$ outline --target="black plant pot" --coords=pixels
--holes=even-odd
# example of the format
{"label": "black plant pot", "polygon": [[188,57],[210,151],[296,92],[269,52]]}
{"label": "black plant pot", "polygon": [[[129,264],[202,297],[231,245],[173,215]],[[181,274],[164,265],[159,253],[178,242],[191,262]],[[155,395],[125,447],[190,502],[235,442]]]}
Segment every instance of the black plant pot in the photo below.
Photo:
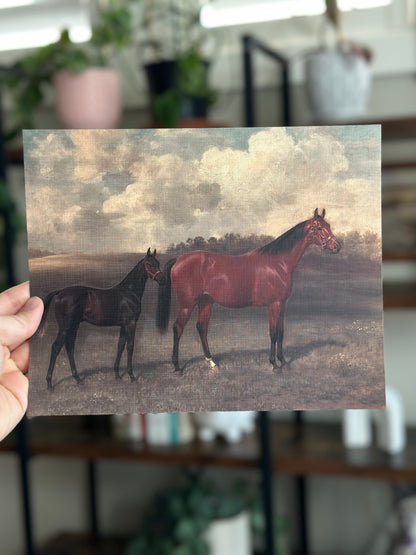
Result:
{"label": "black plant pot", "polygon": [[[145,69],[150,93],[153,98],[166,92],[175,90],[177,77],[177,65],[175,61],[163,61],[145,65]],[[187,95],[181,95],[179,102],[180,106],[178,112],[180,119],[206,118],[208,111],[208,102],[206,98],[200,97],[194,97]],[[154,111],[152,116],[158,119]]]}
{"label": "black plant pot", "polygon": [[200,118],[206,118],[208,111],[208,103],[206,98],[200,98],[183,95],[181,99],[181,118],[185,119]]}
{"label": "black plant pot", "polygon": [[175,87],[176,77],[176,61],[164,61],[148,64],[145,66],[145,70],[151,95],[155,96],[163,93],[166,91]]}

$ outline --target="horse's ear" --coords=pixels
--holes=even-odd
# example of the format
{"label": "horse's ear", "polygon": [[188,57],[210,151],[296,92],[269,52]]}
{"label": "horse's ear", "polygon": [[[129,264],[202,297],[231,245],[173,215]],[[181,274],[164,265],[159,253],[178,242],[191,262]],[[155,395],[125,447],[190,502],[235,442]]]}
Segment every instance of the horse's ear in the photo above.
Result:
{"label": "horse's ear", "polygon": [[151,253],[150,246],[147,251],[147,256],[150,256]]}
{"label": "horse's ear", "polygon": [[322,212],[321,218],[324,219],[325,217],[325,212],[326,214],[325,207]]}
{"label": "horse's ear", "polygon": [[153,254],[154,257],[156,257],[156,249],[155,247]]}
{"label": "horse's ear", "polygon": [[314,218],[317,218],[319,214],[318,209],[317,207],[314,212]]}

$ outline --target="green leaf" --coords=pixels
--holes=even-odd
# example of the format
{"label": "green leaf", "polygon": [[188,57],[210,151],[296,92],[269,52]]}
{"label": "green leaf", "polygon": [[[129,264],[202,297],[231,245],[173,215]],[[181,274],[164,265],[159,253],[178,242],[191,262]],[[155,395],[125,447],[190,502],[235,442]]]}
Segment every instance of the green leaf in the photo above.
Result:
{"label": "green leaf", "polygon": [[155,120],[162,125],[169,128],[175,127],[180,118],[181,102],[181,98],[178,92],[173,90],[168,90],[163,93],[154,97],[152,104],[152,108]]}
{"label": "green leaf", "polygon": [[174,537],[180,542],[186,542],[192,540],[195,536],[197,532],[196,528],[195,523],[192,518],[184,517],[179,521],[175,527],[174,532]]}

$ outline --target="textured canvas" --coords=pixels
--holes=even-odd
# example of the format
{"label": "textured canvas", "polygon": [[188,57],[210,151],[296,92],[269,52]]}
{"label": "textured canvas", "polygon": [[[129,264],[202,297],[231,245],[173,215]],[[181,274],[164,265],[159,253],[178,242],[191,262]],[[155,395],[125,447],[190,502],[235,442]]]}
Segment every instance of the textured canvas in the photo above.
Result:
{"label": "textured canvas", "polygon": [[38,333],[31,341],[29,414],[94,414],[227,410],[376,408],[384,405],[384,383],[381,270],[380,126],[338,126],[332,127],[135,130],[40,130],[24,132],[24,150],[31,291],[45,300],[45,315]]}

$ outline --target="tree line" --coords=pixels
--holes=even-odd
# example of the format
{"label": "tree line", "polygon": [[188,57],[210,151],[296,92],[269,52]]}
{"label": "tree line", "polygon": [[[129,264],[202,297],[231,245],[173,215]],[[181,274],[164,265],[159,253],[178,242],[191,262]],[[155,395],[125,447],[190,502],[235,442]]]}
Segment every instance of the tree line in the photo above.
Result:
{"label": "tree line", "polygon": [[[189,238],[184,242],[170,244],[165,253],[173,258],[189,252],[199,250],[204,250],[209,252],[232,255],[238,255],[261,247],[274,240],[274,236],[252,234],[247,236],[241,236],[240,234],[228,233],[223,237],[219,238],[213,237],[206,239],[200,235],[193,238]],[[351,232],[346,234],[336,235],[342,244],[341,255],[347,258],[352,257],[369,258],[374,259],[379,256],[380,248],[380,237],[375,233],[368,232],[361,234],[358,232]]]}
{"label": "tree line", "polygon": [[219,238],[213,236],[207,239],[201,236],[197,236],[193,238],[188,238],[185,242],[181,242],[177,244],[170,244],[166,252],[169,256],[176,257],[191,251],[199,250],[203,250],[215,253],[234,255],[238,255],[260,247],[274,240],[273,236],[251,234],[247,236],[241,236],[240,234],[228,233],[223,237]]}

